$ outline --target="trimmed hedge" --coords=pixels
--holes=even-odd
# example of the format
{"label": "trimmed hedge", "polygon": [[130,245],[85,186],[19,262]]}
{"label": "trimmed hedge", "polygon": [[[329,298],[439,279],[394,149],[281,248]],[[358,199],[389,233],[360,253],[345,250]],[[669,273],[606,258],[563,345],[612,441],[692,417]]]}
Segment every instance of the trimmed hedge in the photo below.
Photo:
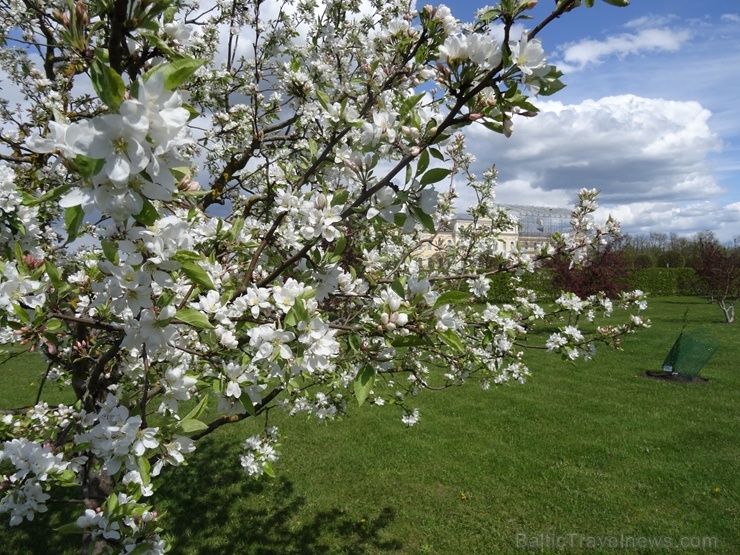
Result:
{"label": "trimmed hedge", "polygon": [[[521,286],[525,288],[534,290],[537,293],[540,300],[554,300],[560,293],[553,285],[553,279],[551,270],[539,268],[533,273],[524,273],[522,276]],[[489,302],[503,303],[510,302],[515,295],[515,287],[512,283],[512,276],[507,273],[502,273],[491,276],[491,286],[488,295]]]}
{"label": "trimmed hedge", "polygon": [[628,280],[628,290],[638,289],[655,296],[687,296],[701,294],[700,281],[693,268],[647,268],[633,271]]}
{"label": "trimmed hedge", "polygon": [[[629,275],[626,290],[639,289],[653,296],[689,296],[702,294],[701,283],[693,268],[647,268],[633,270]],[[521,285],[538,293],[540,301],[551,301],[558,297],[560,293],[553,284],[552,270],[540,268],[532,274],[528,273],[523,275]],[[489,302],[503,303],[511,301],[515,294],[510,275],[504,273],[491,276],[491,286],[488,296]]]}

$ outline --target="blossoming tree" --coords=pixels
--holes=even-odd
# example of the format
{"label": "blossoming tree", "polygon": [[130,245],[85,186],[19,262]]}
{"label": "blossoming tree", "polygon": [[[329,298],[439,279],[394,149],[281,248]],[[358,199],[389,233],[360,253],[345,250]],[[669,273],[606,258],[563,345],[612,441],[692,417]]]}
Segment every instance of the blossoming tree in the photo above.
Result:
{"label": "blossoming tree", "polygon": [[[48,363],[35,407],[3,409],[0,431],[0,509],[15,526],[47,510],[47,502],[73,487],[80,502],[78,517],[62,530],[82,533],[82,552],[161,553],[165,549],[154,507],[153,484],[168,467],[182,464],[202,437],[227,424],[258,417],[273,407],[332,420],[351,401],[392,405],[407,426],[419,420],[413,397],[427,389],[475,381],[484,388],[528,375],[523,338],[562,313],[583,313],[582,322],[626,308],[625,318],[589,333],[567,325],[539,346],[571,359],[592,356],[597,342],[610,344],[645,324],[637,314],[645,305],[639,292],[624,295],[614,303],[603,295],[563,295],[552,307],[539,306],[535,292],[521,289],[502,307],[485,302],[491,274],[533,272],[539,260],[565,254],[577,262],[618,230],[616,222],[594,225],[595,191],[584,190],[572,215],[573,233],[556,237],[535,256],[495,252],[496,235],[513,221],[493,204],[494,169],[475,177],[462,130],[472,124],[509,136],[515,117],[538,113],[529,96],[552,94],[561,88],[560,73],[546,62],[538,32],[581,1],[559,0],[550,16],[518,37],[511,32],[537,0],[504,0],[463,25],[446,6],[415,8],[408,0],[222,0],[200,3],[189,0],[0,0],[0,55],[4,90],[20,94],[14,101],[1,100],[0,195],[0,337],[7,346],[41,352]],[[421,268],[414,254],[454,214],[455,187],[470,186],[479,202],[469,210],[474,222],[446,255],[445,269]],[[241,461],[248,475],[274,472],[276,430],[269,428],[245,441]],[[45,389],[52,381],[70,391],[71,404],[53,407],[44,403]]]}

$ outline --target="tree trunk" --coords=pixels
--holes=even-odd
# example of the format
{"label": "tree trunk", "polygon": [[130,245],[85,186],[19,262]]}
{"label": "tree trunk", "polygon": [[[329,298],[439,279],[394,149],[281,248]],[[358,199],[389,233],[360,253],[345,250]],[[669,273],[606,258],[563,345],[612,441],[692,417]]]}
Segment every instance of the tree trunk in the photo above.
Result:
{"label": "tree trunk", "polygon": [[726,323],[730,324],[734,322],[735,314],[735,305],[737,301],[731,302],[726,301],[725,298],[717,301],[725,316]]}

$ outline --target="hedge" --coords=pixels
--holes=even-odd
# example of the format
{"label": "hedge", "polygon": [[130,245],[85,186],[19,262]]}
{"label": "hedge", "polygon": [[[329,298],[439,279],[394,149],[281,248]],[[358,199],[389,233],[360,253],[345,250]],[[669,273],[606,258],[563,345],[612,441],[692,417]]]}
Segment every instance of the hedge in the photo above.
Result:
{"label": "hedge", "polygon": [[700,281],[693,268],[646,268],[632,271],[628,279],[628,289],[638,289],[655,296],[677,296],[696,295],[700,294]]}
{"label": "hedge", "polygon": [[[628,277],[627,290],[639,289],[653,296],[689,296],[702,294],[700,281],[693,268],[647,268],[633,270]],[[539,299],[543,301],[553,301],[561,293],[553,286],[552,271],[547,269],[537,269],[534,274],[527,273],[522,276],[522,286],[538,293]],[[491,276],[491,286],[488,296],[489,302],[503,303],[511,301],[515,294],[514,287],[511,282],[511,275],[504,273]]]}

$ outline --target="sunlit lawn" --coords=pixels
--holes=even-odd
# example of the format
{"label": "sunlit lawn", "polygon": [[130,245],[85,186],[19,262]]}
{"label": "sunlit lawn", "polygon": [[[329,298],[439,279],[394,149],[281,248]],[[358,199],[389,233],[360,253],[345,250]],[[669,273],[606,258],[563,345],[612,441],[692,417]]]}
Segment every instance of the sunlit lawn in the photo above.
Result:
{"label": "sunlit lawn", "polygon": [[[393,407],[352,409],[348,418],[323,426],[275,413],[269,416],[284,437],[276,478],[257,481],[247,478],[239,463],[240,442],[263,423],[247,422],[219,431],[202,442],[191,465],[172,471],[158,493],[162,522],[176,540],[172,554],[398,554],[631,553],[740,553],[740,377],[736,360],[740,326],[723,324],[720,310],[697,298],[654,300],[648,312],[654,327],[624,341],[625,352],[602,352],[594,362],[571,366],[544,354],[532,353],[533,375],[526,385],[511,385],[484,392],[472,386],[418,397],[422,419],[416,428],[406,429]],[[703,384],[662,383],[642,377],[646,370],[658,370],[681,328],[687,306],[689,326],[709,328],[722,345],[702,373],[710,382]],[[18,358],[0,369],[0,407],[32,404],[41,367]],[[63,553],[62,545],[36,527],[9,528],[0,524],[0,553]],[[677,542],[682,538],[715,538],[715,548],[668,550],[628,543],[668,538]],[[566,541],[564,549],[535,547],[543,541]],[[595,545],[613,538],[627,543],[621,548]]]}

